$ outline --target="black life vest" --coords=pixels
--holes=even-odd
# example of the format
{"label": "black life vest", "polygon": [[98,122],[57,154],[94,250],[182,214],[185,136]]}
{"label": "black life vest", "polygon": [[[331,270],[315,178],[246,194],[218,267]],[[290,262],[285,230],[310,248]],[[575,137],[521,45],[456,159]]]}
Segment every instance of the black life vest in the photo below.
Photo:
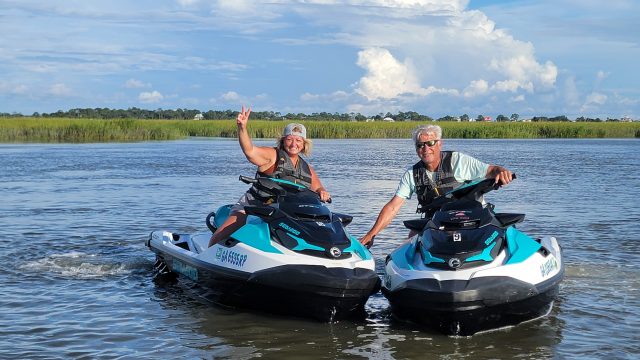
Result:
{"label": "black life vest", "polygon": [[418,202],[417,213],[425,213],[427,205],[436,197],[446,193],[461,185],[455,178],[452,166],[452,151],[442,151],[440,163],[437,169],[433,174],[433,180],[427,175],[428,171],[424,162],[420,161],[413,166],[413,176],[416,187],[416,194],[418,198]]}
{"label": "black life vest", "polygon": [[[298,158],[298,167],[294,166],[288,154],[283,149],[275,148],[277,155],[277,159],[274,170],[270,175],[263,172],[257,171],[255,177],[267,177],[276,178],[289,181],[303,185],[308,188],[311,188],[312,177],[310,168],[307,162],[300,156]],[[272,195],[266,193],[252,186],[249,191],[255,197],[261,200],[265,200],[272,197]]]}

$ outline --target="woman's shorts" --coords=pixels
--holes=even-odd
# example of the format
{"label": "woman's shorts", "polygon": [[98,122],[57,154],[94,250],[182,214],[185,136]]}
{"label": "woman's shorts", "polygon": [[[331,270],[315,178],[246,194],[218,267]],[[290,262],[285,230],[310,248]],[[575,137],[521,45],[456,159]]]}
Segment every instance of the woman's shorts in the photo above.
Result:
{"label": "woman's shorts", "polygon": [[244,208],[244,206],[249,205],[264,205],[263,201],[256,200],[254,196],[251,193],[247,192],[231,207],[230,212],[232,213],[236,212],[245,213]]}

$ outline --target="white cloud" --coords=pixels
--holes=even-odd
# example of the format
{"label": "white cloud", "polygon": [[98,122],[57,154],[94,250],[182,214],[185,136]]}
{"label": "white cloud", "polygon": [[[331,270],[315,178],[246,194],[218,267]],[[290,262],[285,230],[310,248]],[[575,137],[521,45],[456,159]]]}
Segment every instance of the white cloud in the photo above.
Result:
{"label": "white cloud", "polygon": [[[341,5],[371,7],[378,7],[400,9],[420,10],[434,12],[438,11],[455,12],[462,10],[467,6],[469,0],[312,0],[296,1],[294,0],[293,3],[306,3],[318,5],[334,6]],[[226,0],[230,1],[234,0]]]}
{"label": "white cloud", "polygon": [[596,92],[591,92],[586,98],[583,105],[581,106],[580,111],[581,113],[592,112],[598,111],[601,107],[607,103],[608,96],[604,94]]}
{"label": "white cloud", "polygon": [[585,105],[602,105],[606,103],[608,97],[604,94],[594,92],[587,96],[585,103]]}
{"label": "white cloud", "polygon": [[566,103],[569,107],[574,108],[579,105],[580,101],[580,97],[578,89],[575,82],[575,79],[572,75],[565,80],[564,91],[564,98]]}
{"label": "white cloud", "polygon": [[497,81],[494,88],[499,91],[509,91],[513,92],[522,89],[532,93],[536,88],[545,89],[554,87],[558,72],[557,67],[552,63],[548,61],[544,65],[540,64],[530,54],[524,53],[505,59],[493,59],[489,65],[489,69],[502,74],[508,79],[506,80]]}
{"label": "white cloud", "polygon": [[29,87],[27,85],[21,84],[15,84],[7,82],[0,80],[0,94],[25,95],[29,91]]}
{"label": "white cloud", "polygon": [[177,0],[178,4],[179,4],[182,6],[188,7],[199,3],[201,1],[199,0]]}
{"label": "white cloud", "polygon": [[212,104],[223,106],[229,106],[234,108],[243,104],[248,107],[256,101],[265,101],[269,96],[263,93],[257,95],[253,97],[246,96],[235,91],[228,91],[219,95],[220,96],[210,98],[209,101]]}
{"label": "white cloud", "polygon": [[321,96],[317,94],[313,94],[306,92],[300,96],[300,100],[305,101],[316,101],[316,100],[320,99]]}
{"label": "white cloud", "polygon": [[160,92],[153,90],[155,91],[149,92],[143,92],[139,94],[138,99],[140,102],[145,103],[156,103],[161,102],[164,98],[164,97]]}
{"label": "white cloud", "polygon": [[306,102],[328,102],[350,100],[353,96],[353,94],[350,94],[344,91],[336,91],[329,94],[312,94],[307,92],[301,95],[299,100]]}
{"label": "white cloud", "polygon": [[369,48],[358,53],[358,59],[357,64],[368,72],[364,77],[359,80],[356,88],[356,92],[370,100],[381,98],[384,99],[391,99],[403,94],[409,94],[426,95],[428,91],[420,87],[419,83],[412,64],[410,60],[406,60],[402,63],[395,59],[391,53],[387,50],[382,48]]}
{"label": "white cloud", "polygon": [[142,81],[134,79],[130,79],[126,81],[124,86],[127,88],[142,88],[151,87],[151,84],[142,82]]}
{"label": "white cloud", "polygon": [[239,13],[250,11],[254,11],[256,7],[254,3],[248,0],[217,0],[217,7],[223,10],[227,11],[231,11]]}
{"label": "white cloud", "polygon": [[[493,93],[545,92],[555,87],[558,74],[557,66],[552,61],[540,62],[536,59],[533,44],[514,39],[506,30],[497,28],[495,23],[484,14],[476,10],[466,10],[468,1],[422,0],[390,0],[360,1],[351,0],[349,6],[340,8],[341,13],[320,7],[314,15],[323,23],[339,28],[344,36],[336,37],[336,41],[360,47],[356,64],[367,71],[355,85],[355,90],[369,101],[376,99],[395,101],[406,96],[424,97],[435,93],[450,95],[453,99],[462,93],[466,99]],[[383,16],[376,16],[366,11],[373,7],[385,7]],[[319,4],[337,6],[340,1],[314,1]]]}
{"label": "white cloud", "polygon": [[527,89],[525,90],[531,91],[533,90],[533,86],[531,82],[523,83],[525,84],[519,82],[515,80],[506,80],[502,81],[497,81],[491,88],[501,92],[516,92],[520,88]]}
{"label": "white cloud", "polygon": [[514,97],[512,97],[508,100],[511,102],[522,102],[526,100],[526,99],[524,94],[521,94]]}
{"label": "white cloud", "polygon": [[29,89],[29,87],[23,84],[19,84],[14,87],[11,92],[14,94],[19,95],[23,95],[27,93]]}
{"label": "white cloud", "polygon": [[231,102],[240,100],[240,98],[239,94],[233,91],[228,91],[230,92],[224,93],[221,97],[221,99],[228,102]]}
{"label": "white cloud", "polygon": [[463,92],[463,96],[467,98],[474,97],[479,95],[483,95],[487,93],[489,88],[487,81],[482,79],[478,80],[471,81],[469,85],[465,88]]}
{"label": "white cloud", "polygon": [[[633,36],[640,2],[625,0],[604,4],[595,0],[517,1],[472,3],[467,0],[182,0],[154,3],[152,9],[137,2],[105,2],[90,6],[81,2],[68,3],[27,0],[11,3],[0,38],[0,92],[12,100],[0,99],[23,112],[46,111],[42,106],[93,104],[114,107],[128,107],[130,99],[122,93],[123,88],[138,89],[140,102],[162,102],[163,106],[182,107],[181,99],[206,103],[210,94],[216,94],[211,101],[224,106],[255,100],[260,106],[277,111],[343,111],[350,108],[378,112],[415,110],[421,112],[441,111],[495,112],[515,102],[522,109],[532,109],[539,115],[589,108],[605,112],[612,108],[621,113],[637,113],[639,75],[633,62],[640,54],[637,36]],[[48,94],[69,97],[64,101],[40,101]],[[558,16],[548,16],[551,8]],[[56,88],[43,84],[59,83]],[[203,84],[199,91],[193,83]],[[469,4],[483,11],[469,9]]]}
{"label": "white cloud", "polygon": [[49,89],[48,93],[55,96],[68,96],[72,95],[72,90],[64,84],[62,83],[59,83],[52,85]]}

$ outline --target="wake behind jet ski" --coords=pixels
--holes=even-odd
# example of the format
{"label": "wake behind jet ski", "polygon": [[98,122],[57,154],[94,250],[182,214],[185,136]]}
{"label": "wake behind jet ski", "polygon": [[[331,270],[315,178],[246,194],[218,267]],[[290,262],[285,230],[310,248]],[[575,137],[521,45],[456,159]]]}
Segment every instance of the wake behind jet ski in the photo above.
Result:
{"label": "wake behind jet ski", "polygon": [[387,256],[382,291],[389,301],[394,314],[400,318],[424,324],[450,335],[471,335],[477,332],[516,324],[542,316],[548,313],[557,295],[564,271],[560,246],[554,237],[532,238],[516,229],[514,225],[524,220],[525,214],[495,213],[493,204],[483,204],[483,194],[498,188],[494,179],[487,179],[463,185],[433,200],[425,211],[432,216],[404,222],[406,227],[419,233]]}
{"label": "wake behind jet ski", "polygon": [[[208,298],[220,304],[265,310],[271,312],[316,318],[322,321],[334,321],[362,313],[368,297],[379,290],[380,280],[375,271],[375,264],[370,252],[344,229],[352,220],[351,216],[331,212],[319,199],[316,193],[299,184],[275,178],[261,177],[255,179],[241,176],[239,180],[253,184],[262,191],[273,195],[270,205],[244,207],[248,216],[246,224],[232,234],[230,238],[207,248],[211,233],[179,234],[168,231],[153,231],[146,243],[157,256],[156,266],[160,272],[176,274],[182,280],[206,289]],[[207,216],[206,223],[212,233],[228,216],[231,205],[225,205]]]}

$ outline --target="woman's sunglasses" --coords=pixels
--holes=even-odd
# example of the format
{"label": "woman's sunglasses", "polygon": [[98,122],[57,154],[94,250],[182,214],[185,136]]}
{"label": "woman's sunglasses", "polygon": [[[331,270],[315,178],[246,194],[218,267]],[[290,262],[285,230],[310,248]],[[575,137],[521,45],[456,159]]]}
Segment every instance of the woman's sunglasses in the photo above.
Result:
{"label": "woman's sunglasses", "polygon": [[416,149],[422,149],[426,146],[428,147],[432,147],[436,145],[440,140],[428,140],[430,141],[420,142],[416,143]]}

